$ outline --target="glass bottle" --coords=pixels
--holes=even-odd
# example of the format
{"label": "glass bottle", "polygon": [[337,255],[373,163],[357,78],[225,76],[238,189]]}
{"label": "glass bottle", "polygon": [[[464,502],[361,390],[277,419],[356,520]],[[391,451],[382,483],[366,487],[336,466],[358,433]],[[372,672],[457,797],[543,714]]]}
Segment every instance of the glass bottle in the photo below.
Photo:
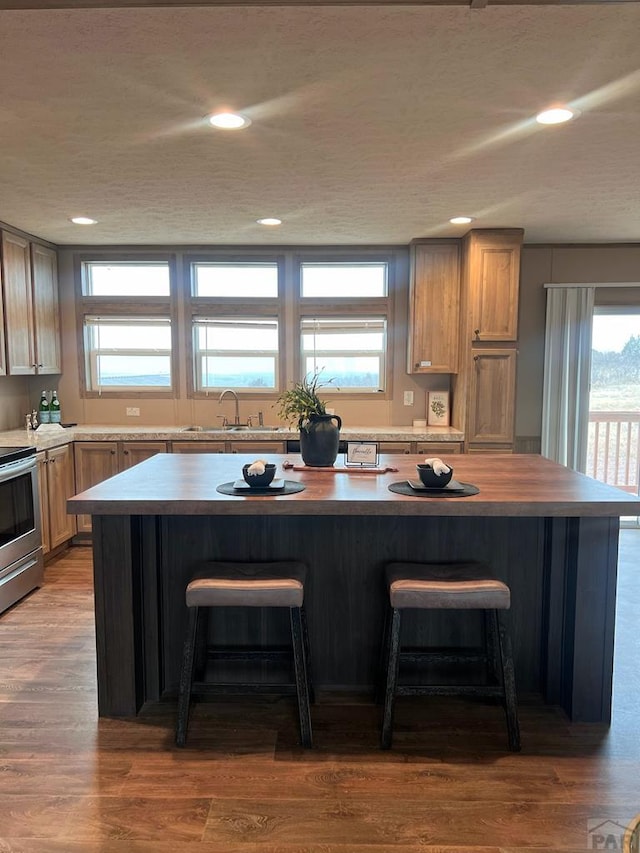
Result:
{"label": "glass bottle", "polygon": [[38,411],[39,420],[41,424],[50,423],[50,408],[47,397],[46,393],[43,389],[41,396]]}
{"label": "glass bottle", "polygon": [[57,396],[57,393],[54,389],[50,406],[50,423],[60,423],[61,419],[61,406],[59,400]]}

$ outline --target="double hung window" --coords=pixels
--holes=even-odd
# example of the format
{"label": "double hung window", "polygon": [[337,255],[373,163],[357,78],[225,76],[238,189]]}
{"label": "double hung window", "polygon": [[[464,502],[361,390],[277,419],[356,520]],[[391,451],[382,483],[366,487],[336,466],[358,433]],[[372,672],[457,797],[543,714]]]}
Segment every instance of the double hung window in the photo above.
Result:
{"label": "double hung window", "polygon": [[106,392],[162,395],[174,392],[174,350],[171,314],[171,269],[169,261],[134,261],[114,260],[86,260],[81,263],[80,323],[84,347],[84,389],[88,397]]}
{"label": "double hung window", "polygon": [[277,259],[241,259],[195,260],[188,265],[191,288],[191,338],[193,346],[193,391],[195,395],[219,392],[226,388],[244,392],[277,392],[280,388],[281,315],[283,306],[279,300],[281,265]]}
{"label": "double hung window", "polygon": [[389,264],[387,259],[366,261],[347,260],[330,263],[322,261],[301,261],[300,268],[299,328],[301,373],[305,375],[320,373],[323,378],[331,381],[341,393],[370,393],[384,391],[387,386],[387,330],[389,310]]}

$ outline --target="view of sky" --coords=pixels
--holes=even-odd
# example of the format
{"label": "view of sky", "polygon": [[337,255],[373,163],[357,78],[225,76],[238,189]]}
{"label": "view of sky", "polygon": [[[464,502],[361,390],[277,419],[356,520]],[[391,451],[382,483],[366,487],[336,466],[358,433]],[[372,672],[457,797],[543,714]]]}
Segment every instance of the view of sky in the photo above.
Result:
{"label": "view of sky", "polygon": [[602,352],[620,352],[629,339],[634,336],[640,336],[640,314],[627,314],[623,315],[605,314],[595,314],[593,322],[592,349]]}

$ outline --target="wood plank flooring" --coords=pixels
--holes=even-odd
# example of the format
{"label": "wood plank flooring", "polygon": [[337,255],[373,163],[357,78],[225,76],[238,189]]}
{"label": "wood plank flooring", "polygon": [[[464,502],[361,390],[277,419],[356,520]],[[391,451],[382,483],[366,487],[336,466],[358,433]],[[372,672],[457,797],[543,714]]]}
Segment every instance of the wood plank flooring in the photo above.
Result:
{"label": "wood plank flooring", "polygon": [[496,706],[448,699],[400,698],[392,752],[378,750],[379,709],[360,697],[321,696],[313,711],[315,749],[305,752],[297,746],[295,706],[292,697],[225,698],[196,706],[186,750],[173,745],[175,702],[169,700],[148,706],[136,720],[97,719],[91,557],[87,547],[75,547],[47,566],[45,586],[0,617],[0,853],[175,853],[182,850],[218,853],[435,853],[521,853],[533,849],[568,853],[603,848],[587,833],[596,822],[606,820],[623,825],[640,812],[639,664],[640,646],[636,617],[640,610],[640,531],[622,531],[614,719],[612,728],[569,724],[561,712],[526,697],[521,707],[522,754],[508,753],[503,712]]}

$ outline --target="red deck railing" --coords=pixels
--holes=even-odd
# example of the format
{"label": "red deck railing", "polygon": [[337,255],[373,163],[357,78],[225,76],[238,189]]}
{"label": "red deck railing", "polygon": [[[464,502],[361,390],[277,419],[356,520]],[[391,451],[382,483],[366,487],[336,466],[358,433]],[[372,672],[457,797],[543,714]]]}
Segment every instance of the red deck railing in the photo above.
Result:
{"label": "red deck railing", "polygon": [[640,412],[589,412],[589,435],[586,473],[594,478],[634,494],[639,494],[639,478]]}

